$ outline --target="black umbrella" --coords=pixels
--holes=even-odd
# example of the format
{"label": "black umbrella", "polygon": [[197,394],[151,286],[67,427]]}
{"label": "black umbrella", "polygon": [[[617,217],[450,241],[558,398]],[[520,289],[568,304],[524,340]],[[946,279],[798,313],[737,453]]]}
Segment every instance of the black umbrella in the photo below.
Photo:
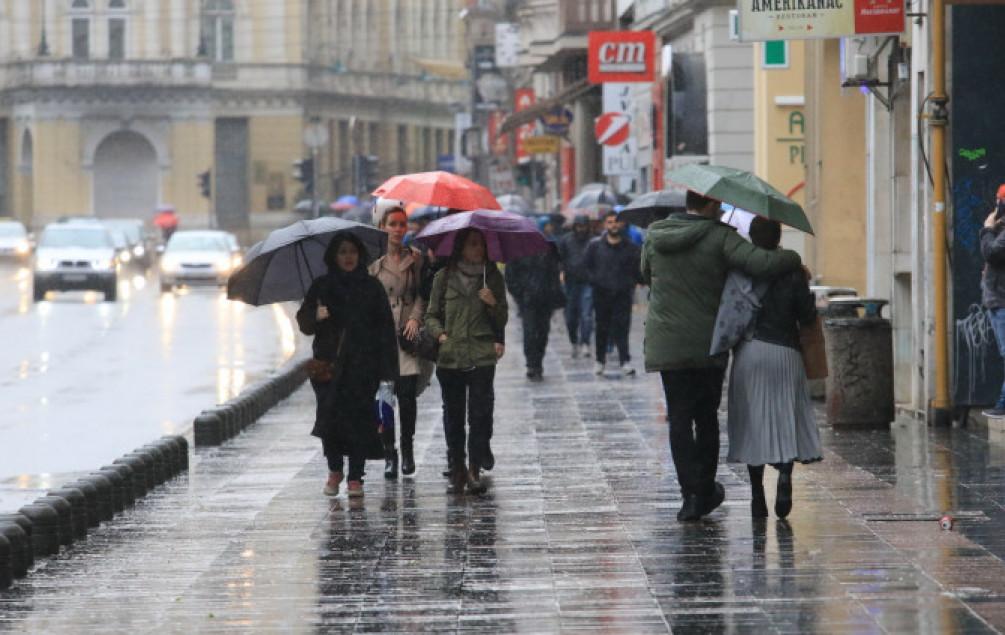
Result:
{"label": "black umbrella", "polygon": [[662,190],[642,194],[624,208],[619,214],[619,220],[644,228],[653,222],[662,219],[672,213],[685,211],[685,193],[673,190]]}
{"label": "black umbrella", "polygon": [[227,288],[228,299],[241,301],[256,306],[278,302],[302,300],[314,279],[328,273],[322,257],[336,232],[351,232],[363,243],[371,261],[386,251],[387,234],[374,227],[339,218],[326,217],[317,219],[299,221],[287,227],[274,231],[264,240],[251,247],[245,256],[246,264],[229,277]]}

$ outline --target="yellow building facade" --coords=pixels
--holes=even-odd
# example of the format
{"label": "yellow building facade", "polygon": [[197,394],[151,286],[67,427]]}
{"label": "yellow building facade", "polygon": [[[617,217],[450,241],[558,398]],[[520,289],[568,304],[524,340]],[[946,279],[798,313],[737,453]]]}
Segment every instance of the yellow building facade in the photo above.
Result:
{"label": "yellow building facade", "polygon": [[[306,193],[290,172],[293,162],[313,155],[303,136],[309,123],[326,129],[327,142],[316,149],[316,195],[326,201],[352,188],[351,158],[355,153],[377,156],[381,176],[436,167],[438,156],[452,153],[454,114],[468,97],[461,79],[427,71],[439,59],[464,68],[460,0],[295,0],[268,2],[243,0],[0,0],[0,212],[38,226],[64,215],[149,217],[159,205],[174,205],[186,226],[220,225],[241,231],[289,212]],[[210,171],[211,198],[202,195],[198,174]]]}

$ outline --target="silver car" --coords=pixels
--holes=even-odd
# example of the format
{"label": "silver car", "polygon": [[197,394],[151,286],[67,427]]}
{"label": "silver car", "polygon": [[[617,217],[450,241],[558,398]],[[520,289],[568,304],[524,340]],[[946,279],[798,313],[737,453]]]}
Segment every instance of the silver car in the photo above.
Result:
{"label": "silver car", "polygon": [[36,302],[43,300],[47,291],[82,290],[94,290],[103,292],[105,301],[115,301],[117,297],[117,273],[119,265],[112,236],[106,228],[100,225],[58,223],[46,226],[39,240],[35,254],[33,270],[33,297]]}
{"label": "silver car", "polygon": [[31,242],[30,237],[25,227],[21,222],[13,220],[0,220],[0,258],[12,258],[25,261],[31,256]]}
{"label": "silver car", "polygon": [[160,259],[160,284],[162,292],[170,292],[177,285],[225,285],[229,276],[241,263],[240,251],[235,252],[236,242],[231,240],[226,232],[207,230],[175,231],[168,242]]}

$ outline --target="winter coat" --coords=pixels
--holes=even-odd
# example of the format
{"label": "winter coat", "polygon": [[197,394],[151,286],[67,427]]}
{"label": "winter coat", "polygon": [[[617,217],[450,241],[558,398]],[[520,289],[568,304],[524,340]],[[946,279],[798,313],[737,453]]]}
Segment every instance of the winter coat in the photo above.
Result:
{"label": "winter coat", "polygon": [[458,270],[451,266],[441,269],[434,278],[430,300],[427,307],[425,324],[431,335],[438,338],[443,332],[448,335],[448,340],[440,345],[437,367],[452,369],[464,369],[481,366],[495,365],[497,361],[494,344],[503,342],[503,335],[508,317],[505,280],[494,264],[488,263],[484,282],[496,298],[496,305],[492,308],[482,302],[477,293],[482,286],[480,281],[470,291],[465,285]]}
{"label": "winter coat", "polygon": [[980,232],[980,242],[981,254],[985,262],[981,283],[982,291],[982,301],[985,307],[990,310],[1005,308],[1005,230],[1000,225],[993,228],[982,228]]}
{"label": "winter coat", "polygon": [[505,279],[507,288],[520,308],[531,305],[556,309],[564,307],[566,299],[562,288],[560,276],[559,257],[554,249],[550,249],[546,252],[519,259],[507,264],[505,270]]}
{"label": "winter coat", "polygon": [[739,236],[733,228],[723,223],[694,214],[677,213],[650,225],[643,248],[641,262],[642,277],[650,287],[650,300],[645,327],[645,367],[650,372],[676,369],[725,366],[726,356],[711,357],[709,353],[714,324],[728,271],[734,268],[754,277],[773,277],[800,268],[800,255],[788,250],[767,251],[756,247]]}
{"label": "winter coat", "polygon": [[558,243],[558,249],[562,268],[567,283],[587,283],[590,279],[589,270],[586,265],[585,260],[586,250],[591,240],[589,232],[581,237],[573,230],[562,236]]}
{"label": "winter coat", "polygon": [[[408,249],[405,255],[395,265],[386,255],[376,260],[369,268],[369,273],[381,282],[387,294],[396,327],[396,333],[400,333],[409,320],[414,319],[421,325],[424,319],[426,303],[419,292],[424,261],[422,254],[417,249]],[[418,375],[420,371],[418,358],[403,351],[399,346],[398,361],[400,376],[409,376]]]}
{"label": "winter coat", "polygon": [[584,263],[589,273],[589,281],[594,288],[609,292],[614,292],[630,290],[642,281],[640,274],[640,248],[624,236],[616,245],[608,242],[606,233],[589,241],[584,258]]}
{"label": "winter coat", "polygon": [[[383,450],[375,422],[374,400],[380,381],[394,381],[398,376],[398,349],[394,322],[387,296],[382,285],[361,267],[351,274],[326,274],[313,282],[296,316],[300,330],[305,334],[314,336],[313,349],[315,358],[336,362],[341,371],[334,381],[324,384],[312,382],[318,401],[313,435],[332,440],[348,454],[360,453],[369,458],[382,458]],[[322,321],[315,319],[318,304],[328,307],[330,317]]]}

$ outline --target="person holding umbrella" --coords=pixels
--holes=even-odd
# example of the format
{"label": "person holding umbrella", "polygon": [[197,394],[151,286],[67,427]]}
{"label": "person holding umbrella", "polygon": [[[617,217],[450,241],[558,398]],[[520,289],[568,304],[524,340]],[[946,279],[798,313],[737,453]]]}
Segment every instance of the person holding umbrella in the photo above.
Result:
{"label": "person holding umbrella", "polygon": [[496,364],[506,351],[502,336],[508,317],[505,281],[495,264],[487,259],[487,247],[484,234],[476,228],[465,228],[455,235],[451,254],[445,268],[436,273],[426,314],[426,326],[440,344],[437,365],[437,373],[447,414],[445,420],[452,489],[459,493],[466,487],[470,493],[481,493],[485,489],[480,473],[487,457],[494,409],[494,380]]}
{"label": "person holding umbrella", "polygon": [[800,255],[788,250],[765,250],[748,243],[730,227],[720,222],[722,200],[754,212],[777,213],[788,199],[746,172],[731,179],[726,169],[709,166],[689,166],[667,176],[670,180],[690,188],[685,198],[686,213],[675,213],[650,225],[642,252],[642,275],[651,288],[645,335],[645,363],[647,372],[660,372],[668,414],[671,451],[684,503],[676,516],[679,521],[694,521],[716,509],[725,498],[724,488],[715,480],[719,449],[718,409],[721,399],[727,355],[709,355],[715,321],[729,269],[737,269],[755,277],[772,277],[801,269]]}
{"label": "person holding umbrella", "polygon": [[[372,223],[388,233],[388,253],[369,266],[369,273],[381,282],[390,302],[398,336],[398,362],[399,374],[395,381],[395,393],[399,407],[399,420],[402,474],[409,475],[415,472],[413,445],[417,414],[417,401],[420,370],[420,363],[413,346],[408,353],[401,346],[401,342],[416,342],[425,313],[425,302],[418,292],[425,260],[420,250],[403,245],[408,221],[405,210],[393,200],[387,204],[375,204]],[[384,431],[385,465],[384,478],[395,479],[398,474],[398,453],[395,447],[394,429]]]}
{"label": "person holding umbrella", "polygon": [[318,371],[310,381],[317,398],[316,419],[312,434],[320,438],[330,472],[324,490],[325,495],[336,496],[345,477],[344,464],[348,455],[348,496],[362,497],[365,460],[384,458],[384,448],[374,421],[374,398],[382,382],[393,382],[399,378],[398,347],[394,318],[383,285],[367,273],[368,253],[361,239],[347,230],[333,235],[323,257],[329,272],[313,281],[296,316],[299,327],[304,334],[313,336],[314,366],[326,367],[325,372]]}

